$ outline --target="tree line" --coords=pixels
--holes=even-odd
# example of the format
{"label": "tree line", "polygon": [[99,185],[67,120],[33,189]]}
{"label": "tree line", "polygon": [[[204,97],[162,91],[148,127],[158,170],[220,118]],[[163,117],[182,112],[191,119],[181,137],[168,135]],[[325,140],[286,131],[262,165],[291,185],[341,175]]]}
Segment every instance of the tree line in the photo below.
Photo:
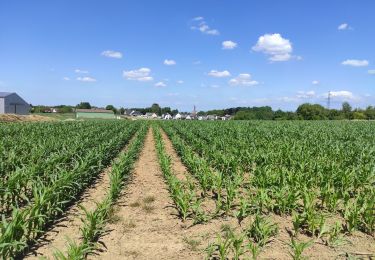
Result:
{"label": "tree line", "polygon": [[[303,103],[299,106],[296,111],[284,111],[280,109],[274,111],[270,106],[252,107],[239,107],[223,109],[218,109],[206,111],[200,111],[196,114],[199,116],[204,115],[215,115],[219,116],[232,115],[234,120],[346,120],[375,120],[375,106],[369,106],[365,109],[357,108],[353,109],[351,105],[347,102],[343,102],[341,109],[328,109],[318,104]],[[123,107],[117,108],[112,105],[107,105],[105,109],[114,111],[115,114],[125,114],[125,112],[135,110],[141,112],[142,114],[149,113],[154,113],[159,116],[168,113],[172,115],[175,115],[180,112],[176,109],[172,109],[169,107],[161,107],[156,102],[149,107],[143,108],[131,108],[127,109]],[[86,109],[97,108],[88,102],[82,102],[74,106],[65,106],[67,105],[54,106],[58,111],[60,113],[73,113],[75,108],[82,109]],[[33,106],[32,112],[37,113],[42,113],[51,107],[43,106]]]}

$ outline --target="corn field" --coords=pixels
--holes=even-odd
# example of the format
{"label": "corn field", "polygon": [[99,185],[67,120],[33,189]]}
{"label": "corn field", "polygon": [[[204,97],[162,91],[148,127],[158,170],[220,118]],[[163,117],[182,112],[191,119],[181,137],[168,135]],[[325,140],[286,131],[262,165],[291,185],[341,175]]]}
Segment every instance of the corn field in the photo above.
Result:
{"label": "corn field", "polygon": [[[108,169],[109,182],[101,201],[96,202],[94,209],[82,208],[83,213],[79,241],[68,240],[65,250],[54,250],[54,259],[84,259],[103,250],[100,241],[109,231],[106,227],[113,213],[114,207],[131,178],[142,150],[144,156],[154,151],[157,169],[145,170],[146,174],[159,171],[164,188],[170,201],[167,206],[174,208],[177,220],[190,232],[190,227],[208,226],[215,222],[224,223],[219,227],[213,228],[214,236],[205,237],[206,246],[200,252],[203,259],[257,259],[268,258],[267,254],[277,242],[288,249],[288,259],[303,259],[309,249],[318,245],[339,253],[343,243],[357,239],[375,241],[375,122],[289,122],[246,121],[242,122],[156,121],[75,121],[73,122],[23,123],[0,124],[0,258],[7,259],[23,258],[50,228],[55,225],[64,213],[81,198],[104,170]],[[358,257],[374,257],[375,247],[371,247],[370,252],[345,252],[344,258]],[[176,159],[184,166],[185,173],[176,172]],[[135,189],[145,184],[134,182]],[[165,203],[159,213],[166,212]],[[168,215],[157,219],[175,218]],[[158,200],[158,194],[152,194],[155,198],[151,201]]]}
{"label": "corn field", "polygon": [[[0,142],[0,176],[1,180],[0,187],[0,207],[2,218],[0,226],[0,255],[4,258],[10,258],[19,256],[42,234],[46,228],[54,222],[79,196],[92,182],[100,171],[107,166],[123,147],[141,127],[142,123],[116,122],[94,122],[84,122],[17,124],[1,125],[0,130],[1,137]],[[118,192],[113,191],[113,197]]]}
{"label": "corn field", "polygon": [[[227,230],[219,235],[218,242],[208,247],[209,256],[215,256],[226,259],[229,255],[237,259],[247,251],[256,259],[261,249],[277,231],[277,227],[266,218],[272,214],[291,219],[293,225],[291,247],[294,254],[301,256],[302,251],[310,245],[300,244],[294,239],[299,234],[303,234],[330,247],[340,235],[350,235],[354,232],[362,232],[371,236],[375,235],[375,124],[366,122],[264,122],[250,121],[248,122],[164,122],[160,125],[168,135],[180,157],[195,179],[195,185],[185,185],[191,188],[190,194],[196,194],[198,190],[203,191],[198,203],[195,199],[186,201],[186,208],[191,210],[195,204],[195,210],[190,216],[197,222],[205,222],[225,216],[236,217],[240,226],[245,219],[250,219],[250,227],[242,227],[236,236],[234,230]],[[213,199],[216,205],[214,209],[196,209],[196,206]],[[245,239],[250,241],[245,250]],[[297,250],[302,250],[298,255]]]}

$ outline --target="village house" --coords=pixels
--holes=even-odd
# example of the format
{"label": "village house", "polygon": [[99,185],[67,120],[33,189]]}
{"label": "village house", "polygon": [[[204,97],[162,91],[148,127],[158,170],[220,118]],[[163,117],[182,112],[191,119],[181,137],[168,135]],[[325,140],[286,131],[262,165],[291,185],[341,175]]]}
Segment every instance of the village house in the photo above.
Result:
{"label": "village house", "polygon": [[162,115],[162,119],[166,120],[170,120],[174,118],[168,113],[167,113]]}

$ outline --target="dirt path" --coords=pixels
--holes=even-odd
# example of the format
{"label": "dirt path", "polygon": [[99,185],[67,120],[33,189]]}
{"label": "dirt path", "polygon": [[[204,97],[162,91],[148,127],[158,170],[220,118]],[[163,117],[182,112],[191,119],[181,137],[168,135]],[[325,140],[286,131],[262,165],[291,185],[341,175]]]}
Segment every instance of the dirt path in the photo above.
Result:
{"label": "dirt path", "polygon": [[[94,184],[87,189],[83,194],[79,202],[68,210],[62,220],[55,225],[52,229],[47,232],[38,240],[41,242],[36,245],[36,249],[31,251],[24,259],[38,259],[42,256],[48,259],[53,259],[53,253],[58,250],[65,252],[67,245],[67,238],[77,242],[81,239],[80,227],[83,225],[81,219],[84,215],[84,211],[79,207],[82,206],[90,211],[94,210],[96,207],[96,202],[100,202],[105,198],[107,190],[109,189],[110,183],[109,173],[111,172],[112,167],[110,166],[100,173]],[[129,145],[126,145],[121,152],[125,151]],[[131,142],[134,137],[128,142],[131,143]]]}
{"label": "dirt path", "polygon": [[114,223],[109,224],[109,233],[101,240],[107,247],[103,253],[100,253],[96,256],[90,256],[89,259],[109,259],[113,260],[118,259],[200,259],[204,258],[199,252],[192,250],[186,242],[186,238],[188,231],[185,226],[176,216],[177,212],[172,206],[173,202],[170,197],[160,169],[155,148],[155,141],[150,128],[145,141],[145,145],[139,159],[136,164],[132,180],[127,186],[118,206],[116,216]]}

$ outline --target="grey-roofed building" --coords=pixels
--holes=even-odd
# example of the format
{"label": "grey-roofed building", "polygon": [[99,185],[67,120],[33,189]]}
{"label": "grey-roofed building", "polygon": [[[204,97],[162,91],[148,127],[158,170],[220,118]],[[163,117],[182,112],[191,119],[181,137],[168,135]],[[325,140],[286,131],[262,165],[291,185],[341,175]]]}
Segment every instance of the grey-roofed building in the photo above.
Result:
{"label": "grey-roofed building", "polygon": [[4,92],[0,92],[0,114],[16,114],[25,115],[29,114],[30,109],[30,105],[17,94],[16,93]]}

